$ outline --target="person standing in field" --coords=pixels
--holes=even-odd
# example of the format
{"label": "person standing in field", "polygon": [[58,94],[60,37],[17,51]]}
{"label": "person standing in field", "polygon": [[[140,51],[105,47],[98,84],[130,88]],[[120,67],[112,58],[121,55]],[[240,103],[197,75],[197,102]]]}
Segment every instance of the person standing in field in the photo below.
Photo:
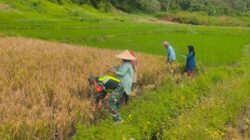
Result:
{"label": "person standing in field", "polygon": [[95,98],[95,104],[92,108],[92,111],[95,112],[97,107],[99,110],[102,106],[102,101],[108,94],[109,100],[109,106],[110,110],[113,120],[115,123],[115,125],[120,123],[123,121],[120,115],[118,110],[119,108],[119,102],[124,92],[124,89],[121,84],[120,80],[114,77],[110,76],[95,77],[91,75],[88,79],[90,85],[93,85],[95,88],[95,92],[96,90],[97,94]]}
{"label": "person standing in field", "polygon": [[122,60],[122,65],[117,70],[115,69],[114,71],[119,80],[121,80],[121,83],[124,89],[124,93],[121,102],[127,104],[129,99],[129,96],[131,92],[133,84],[134,83],[136,79],[135,74],[136,66],[136,62],[137,58],[136,58],[134,53],[130,51],[126,50],[120,54],[116,55],[116,57]]}
{"label": "person standing in field", "polygon": [[186,48],[188,48],[188,53],[186,59],[185,73],[186,71],[187,73],[187,75],[191,77],[195,76],[194,75],[194,71],[196,67],[195,53],[194,48],[192,45],[190,45]]}
{"label": "person standing in field", "polygon": [[176,57],[174,49],[169,43],[170,42],[164,41],[163,44],[166,48],[167,52],[167,61],[165,62],[169,63],[173,63],[176,59]]}
{"label": "person standing in field", "polygon": [[[134,87],[137,81],[137,59],[135,60],[131,60],[132,65],[133,65],[134,71],[134,75],[133,78],[134,76],[133,81],[132,89]],[[132,55],[136,58],[137,58],[134,52],[133,51],[129,51],[131,55]]]}

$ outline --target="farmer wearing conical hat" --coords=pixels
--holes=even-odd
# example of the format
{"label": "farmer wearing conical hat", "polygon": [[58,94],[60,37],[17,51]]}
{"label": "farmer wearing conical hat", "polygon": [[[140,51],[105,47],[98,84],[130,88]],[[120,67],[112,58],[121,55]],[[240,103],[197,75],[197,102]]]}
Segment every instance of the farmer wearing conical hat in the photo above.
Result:
{"label": "farmer wearing conical hat", "polygon": [[109,95],[110,93],[109,100],[109,106],[113,120],[116,123],[114,124],[118,124],[122,122],[122,119],[118,111],[120,98],[121,98],[124,92],[124,88],[121,85],[121,84],[120,80],[114,77],[110,76],[95,77],[91,75],[88,79],[90,85],[94,85],[97,94],[95,98],[96,103],[94,107],[92,109],[93,112],[95,112],[97,106],[100,109],[102,106],[102,101],[108,93]]}
{"label": "farmer wearing conical hat", "polygon": [[123,97],[125,101],[125,104],[127,104],[129,95],[130,95],[133,83],[135,82],[135,78],[136,62],[136,58],[134,53],[130,51],[127,50],[115,56],[118,58],[122,60],[122,64],[119,68],[119,69],[114,71],[118,78],[121,82],[122,85],[124,89],[124,92]]}

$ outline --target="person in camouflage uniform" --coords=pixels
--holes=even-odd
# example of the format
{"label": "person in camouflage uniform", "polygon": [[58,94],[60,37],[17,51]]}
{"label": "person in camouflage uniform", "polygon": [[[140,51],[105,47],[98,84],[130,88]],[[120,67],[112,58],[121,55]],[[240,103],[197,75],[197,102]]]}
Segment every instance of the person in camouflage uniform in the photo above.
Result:
{"label": "person in camouflage uniform", "polygon": [[96,98],[95,96],[96,105],[99,105],[99,109],[101,106],[100,104],[107,94],[110,94],[109,99],[109,106],[112,117],[115,124],[122,122],[122,119],[119,113],[119,102],[124,92],[124,88],[121,85],[121,84],[120,80],[114,77],[110,76],[106,76],[98,77],[90,76],[88,80],[89,80],[90,85],[94,85],[97,93]]}

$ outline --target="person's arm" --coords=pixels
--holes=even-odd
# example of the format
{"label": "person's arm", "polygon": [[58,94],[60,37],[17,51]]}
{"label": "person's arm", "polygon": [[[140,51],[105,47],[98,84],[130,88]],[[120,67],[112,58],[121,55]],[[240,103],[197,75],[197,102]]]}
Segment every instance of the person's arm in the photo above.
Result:
{"label": "person's arm", "polygon": [[93,106],[92,107],[92,112],[96,112],[96,109],[100,109],[102,106],[102,99],[104,99],[106,95],[106,93],[102,92],[103,93],[99,93],[95,98],[95,102]]}
{"label": "person's arm", "polygon": [[96,103],[97,103],[104,98],[105,98],[106,94],[107,93],[101,92],[103,93],[99,93],[95,98]]}
{"label": "person's arm", "polygon": [[185,55],[179,55],[185,59],[188,57]]}
{"label": "person's arm", "polygon": [[129,69],[127,65],[123,64],[119,70],[114,72],[116,73],[115,74],[119,76],[124,76],[128,70]]}

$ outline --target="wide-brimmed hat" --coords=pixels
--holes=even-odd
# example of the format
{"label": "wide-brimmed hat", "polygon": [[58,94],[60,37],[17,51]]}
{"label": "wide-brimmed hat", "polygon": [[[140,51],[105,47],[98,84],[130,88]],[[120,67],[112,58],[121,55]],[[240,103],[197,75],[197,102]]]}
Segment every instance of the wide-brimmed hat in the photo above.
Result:
{"label": "wide-brimmed hat", "polygon": [[115,56],[118,58],[126,60],[134,60],[138,59],[129,52],[131,51],[125,50],[125,51]]}

